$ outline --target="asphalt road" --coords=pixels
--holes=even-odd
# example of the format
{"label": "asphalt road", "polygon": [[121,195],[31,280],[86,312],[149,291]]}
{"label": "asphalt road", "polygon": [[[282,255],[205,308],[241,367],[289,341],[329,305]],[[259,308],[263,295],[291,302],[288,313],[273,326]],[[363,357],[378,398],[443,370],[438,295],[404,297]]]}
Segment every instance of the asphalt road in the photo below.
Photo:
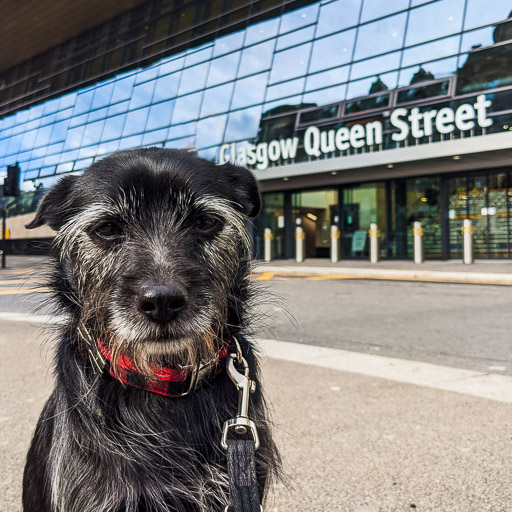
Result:
{"label": "asphalt road", "polygon": [[396,281],[334,280],[322,280],[275,277],[268,281],[259,281],[258,285],[266,291],[266,300],[260,307],[261,318],[257,320],[256,334],[261,337],[343,349],[495,373],[512,374],[512,288],[487,285],[425,283]]}

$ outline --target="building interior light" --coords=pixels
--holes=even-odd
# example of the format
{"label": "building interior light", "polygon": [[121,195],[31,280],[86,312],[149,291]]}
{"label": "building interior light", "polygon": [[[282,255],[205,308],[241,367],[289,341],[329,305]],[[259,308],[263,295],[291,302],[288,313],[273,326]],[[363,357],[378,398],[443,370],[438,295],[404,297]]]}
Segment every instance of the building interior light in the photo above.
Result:
{"label": "building interior light", "polygon": [[392,164],[387,164],[387,166],[385,166],[389,169],[393,168],[395,166]]}
{"label": "building interior light", "polygon": [[452,157],[454,158],[452,159],[456,160],[460,160],[462,158],[458,155],[456,155]]}
{"label": "building interior light", "polygon": [[289,177],[285,177],[284,176],[283,181],[289,181]]}
{"label": "building interior light", "polygon": [[337,175],[337,171],[333,171],[332,170],[331,175]]}
{"label": "building interior light", "polygon": [[428,202],[428,198],[426,197],[421,197],[421,202]]}
{"label": "building interior light", "polygon": [[310,212],[306,214],[307,217],[312,220],[316,222],[318,219],[318,217],[312,213],[310,213]]}

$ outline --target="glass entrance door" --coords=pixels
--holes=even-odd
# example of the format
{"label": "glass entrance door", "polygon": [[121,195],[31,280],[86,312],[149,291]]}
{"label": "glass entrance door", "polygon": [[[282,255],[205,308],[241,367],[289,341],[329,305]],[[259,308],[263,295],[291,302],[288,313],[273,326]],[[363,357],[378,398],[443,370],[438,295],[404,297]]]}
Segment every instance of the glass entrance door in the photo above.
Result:
{"label": "glass entrance door", "polygon": [[255,221],[255,252],[257,258],[264,258],[264,232],[266,228],[271,229],[274,238],[273,247],[273,258],[284,258],[285,254],[285,228],[284,193],[268,193],[263,195],[263,202],[262,211]]}
{"label": "glass entrance door", "polygon": [[475,258],[502,258],[511,256],[511,238],[510,227],[511,204],[510,197],[512,193],[509,181],[511,176],[507,173],[495,173],[491,174],[454,178],[449,181],[449,224],[450,258],[461,258],[463,241],[461,230],[464,219],[471,219],[474,230],[473,244]]}
{"label": "glass entrance door", "polygon": [[325,258],[329,257],[330,251],[330,240],[331,224],[338,224],[338,194],[337,190],[331,189],[327,190],[320,190],[297,192],[292,195],[292,208],[293,228],[295,231],[296,226],[301,226],[305,232],[306,240],[306,245],[305,258]]}
{"label": "glass entrance door", "polygon": [[387,229],[386,208],[386,188],[384,182],[365,184],[344,188],[343,193],[343,205],[341,215],[341,249],[343,258],[367,259],[369,254],[369,246],[368,233],[371,223],[376,223],[380,232],[380,256],[386,256],[386,233]]}

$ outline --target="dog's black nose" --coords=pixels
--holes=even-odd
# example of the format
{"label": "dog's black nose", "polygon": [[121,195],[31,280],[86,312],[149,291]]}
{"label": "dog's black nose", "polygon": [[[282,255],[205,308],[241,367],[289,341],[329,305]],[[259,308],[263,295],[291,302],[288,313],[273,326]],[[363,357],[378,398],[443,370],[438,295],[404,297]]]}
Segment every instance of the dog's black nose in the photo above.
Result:
{"label": "dog's black nose", "polygon": [[176,315],[187,303],[186,291],[181,287],[173,285],[150,284],[143,286],[138,299],[138,306],[139,310],[152,320],[162,323],[166,323],[173,319]]}

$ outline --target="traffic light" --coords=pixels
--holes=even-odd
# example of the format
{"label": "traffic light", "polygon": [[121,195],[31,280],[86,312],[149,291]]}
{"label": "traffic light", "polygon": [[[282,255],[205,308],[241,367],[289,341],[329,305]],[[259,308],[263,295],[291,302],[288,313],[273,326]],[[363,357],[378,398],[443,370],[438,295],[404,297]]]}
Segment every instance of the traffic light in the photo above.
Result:
{"label": "traffic light", "polygon": [[3,189],[3,196],[20,197],[20,188],[19,184],[20,180],[20,169],[18,164],[13,165],[9,165],[7,168],[7,176],[4,180]]}

